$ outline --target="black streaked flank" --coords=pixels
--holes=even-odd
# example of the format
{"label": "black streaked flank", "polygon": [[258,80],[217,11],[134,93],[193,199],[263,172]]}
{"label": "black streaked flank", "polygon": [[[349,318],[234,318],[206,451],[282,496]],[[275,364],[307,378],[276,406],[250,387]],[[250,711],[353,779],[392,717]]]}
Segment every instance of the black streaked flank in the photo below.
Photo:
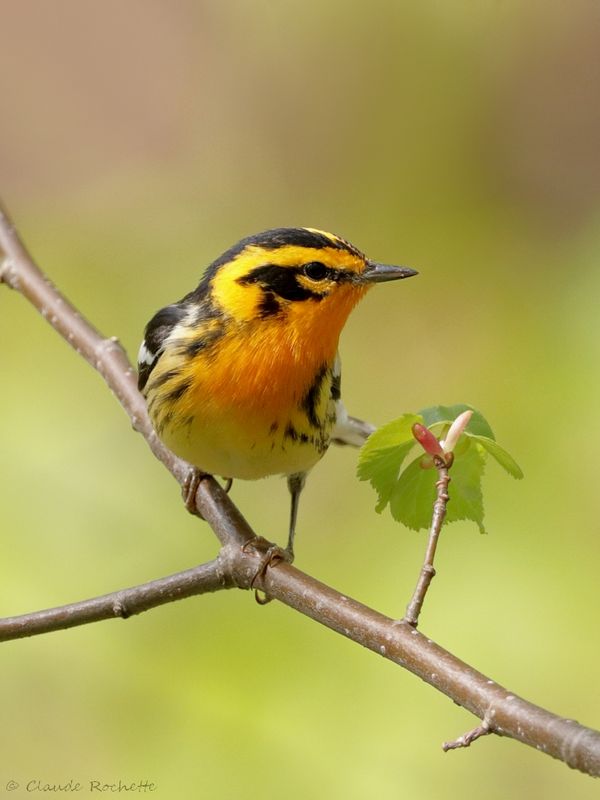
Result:
{"label": "black streaked flank", "polygon": [[314,441],[307,434],[303,433],[299,433],[294,427],[290,421],[286,427],[284,434],[285,438],[289,438],[294,442],[300,441],[302,443],[307,443],[310,441]]}
{"label": "black streaked flank", "polygon": [[166,395],[165,400],[167,402],[173,402],[179,400],[191,387],[193,383],[192,379],[190,378],[183,381],[179,384]]}
{"label": "black streaked flank", "polygon": [[160,375],[155,378],[152,382],[152,388],[154,389],[158,388],[166,383],[172,379],[177,377],[180,373],[180,369],[172,369],[166,371]]}
{"label": "black streaked flank", "polygon": [[334,401],[338,401],[341,397],[341,374],[337,373],[332,375],[331,397]]}
{"label": "black streaked flank", "polygon": [[285,437],[290,439],[294,442],[298,440],[299,436],[298,432],[296,430],[291,423],[288,423],[284,432]]}
{"label": "black streaked flank", "polygon": [[311,441],[317,450],[319,454],[323,454],[327,451],[330,441],[329,437],[325,436],[324,432],[320,432],[317,436],[311,438]]}
{"label": "black streaked flank", "polygon": [[153,388],[158,388],[162,386],[166,383],[180,375],[180,371],[177,367],[166,371],[160,375],[156,377],[153,383]]}
{"label": "black streaked flank", "polygon": [[184,354],[192,358],[193,358],[200,352],[207,348],[207,342],[205,337],[201,337],[187,343],[184,349]]}
{"label": "black streaked flank", "polygon": [[199,353],[210,347],[224,335],[224,331],[221,327],[216,329],[203,332],[201,336],[186,343],[183,349],[183,354],[192,358],[194,357]]}
{"label": "black streaked flank", "polygon": [[158,420],[158,424],[156,427],[156,431],[159,436],[164,432],[165,427],[171,423],[174,417],[173,411],[169,411],[163,416]]}
{"label": "black streaked flank", "polygon": [[325,363],[317,373],[311,386],[302,401],[301,406],[306,413],[310,424],[317,429],[321,428],[321,423],[317,413],[321,392],[323,382],[328,372],[328,367]]}

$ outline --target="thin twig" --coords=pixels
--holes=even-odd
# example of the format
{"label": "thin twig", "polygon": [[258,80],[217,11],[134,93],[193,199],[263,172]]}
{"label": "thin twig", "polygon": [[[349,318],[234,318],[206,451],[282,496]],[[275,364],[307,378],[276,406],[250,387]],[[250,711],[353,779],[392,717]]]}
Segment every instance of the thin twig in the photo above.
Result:
{"label": "thin twig", "polygon": [[436,498],[434,502],[432,519],[424,562],[422,566],[416,587],[411,600],[407,607],[404,621],[416,628],[427,591],[436,572],[433,564],[440,533],[446,513],[447,503],[449,499],[448,486],[450,480],[448,462],[438,456],[434,456],[434,464],[438,474],[438,479],[436,483]]}
{"label": "thin twig", "polygon": [[[0,632],[7,638],[37,634],[116,616],[126,616],[181,597],[231,586],[249,588],[251,584],[294,609],[413,672],[488,724],[493,732],[512,737],[589,774],[600,776],[600,733],[553,714],[512,694],[428,639],[407,622],[393,620],[353,600],[282,561],[256,576],[263,557],[257,548],[242,548],[255,535],[217,482],[208,478],[202,480],[196,494],[197,508],[212,527],[222,545],[217,561],[158,581],[83,602],[0,621]],[[0,246],[6,257],[0,264],[0,280],[25,296],[67,341],[99,371],[153,451],[182,485],[191,469],[162,445],[151,428],[143,400],[136,390],[132,367],[115,339],[105,339],[79,315],[75,308],[48,282],[29,256],[8,218],[0,209]]]}
{"label": "thin twig", "polygon": [[454,749],[465,748],[469,747],[474,741],[483,736],[488,735],[495,731],[485,719],[482,723],[466,733],[454,740],[446,742],[442,745],[443,752],[446,752]]}

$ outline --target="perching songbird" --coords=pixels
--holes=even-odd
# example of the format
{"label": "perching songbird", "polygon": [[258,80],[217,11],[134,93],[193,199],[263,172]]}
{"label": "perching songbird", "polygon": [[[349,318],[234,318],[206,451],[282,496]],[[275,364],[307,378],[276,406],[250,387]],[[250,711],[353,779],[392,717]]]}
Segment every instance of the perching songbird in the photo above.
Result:
{"label": "perching songbird", "polygon": [[146,399],[150,418],[159,437],[172,451],[195,467],[198,474],[207,473],[230,479],[252,480],[275,474],[285,474],[291,495],[291,511],[286,556],[292,560],[299,497],[309,470],[321,459],[331,442],[361,446],[374,427],[348,415],[340,397],[340,362],[337,354],[339,335],[353,307],[374,284],[406,278],[418,274],[413,269],[376,263],[339,236],[312,228],[277,228],[246,237],[210,264],[197,288],[180,300],[158,311],[148,323],[138,357],[139,387]]}

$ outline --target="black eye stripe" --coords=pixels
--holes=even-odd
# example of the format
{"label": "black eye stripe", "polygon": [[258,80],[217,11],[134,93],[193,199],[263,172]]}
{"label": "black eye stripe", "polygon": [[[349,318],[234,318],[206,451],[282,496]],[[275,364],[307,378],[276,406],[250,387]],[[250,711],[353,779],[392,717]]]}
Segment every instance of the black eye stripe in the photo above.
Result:
{"label": "black eye stripe", "polygon": [[246,275],[238,278],[238,283],[245,285],[256,283],[266,292],[271,292],[284,299],[294,301],[309,300],[307,299],[321,300],[323,296],[301,285],[297,279],[300,270],[297,268],[283,267],[279,265],[269,264],[256,268]]}
{"label": "black eye stripe", "polygon": [[321,262],[308,262],[307,264],[297,267],[268,264],[255,268],[245,275],[238,278],[237,282],[242,285],[259,284],[264,292],[270,292],[284,299],[295,301],[312,299],[317,301],[322,300],[328,292],[313,291],[304,281],[298,281],[299,276],[307,277],[313,281],[319,281],[325,278],[337,283],[352,282],[355,278],[355,273],[346,270],[329,267]]}

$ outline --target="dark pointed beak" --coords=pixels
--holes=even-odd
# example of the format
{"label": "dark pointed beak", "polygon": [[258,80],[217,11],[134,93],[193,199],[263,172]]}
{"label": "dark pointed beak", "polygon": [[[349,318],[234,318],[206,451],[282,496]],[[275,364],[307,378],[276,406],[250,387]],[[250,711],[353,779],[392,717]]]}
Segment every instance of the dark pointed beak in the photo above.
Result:
{"label": "dark pointed beak", "polygon": [[369,283],[385,282],[389,281],[402,279],[417,275],[417,271],[411,268],[377,263],[369,261],[365,269],[361,274],[362,280]]}

